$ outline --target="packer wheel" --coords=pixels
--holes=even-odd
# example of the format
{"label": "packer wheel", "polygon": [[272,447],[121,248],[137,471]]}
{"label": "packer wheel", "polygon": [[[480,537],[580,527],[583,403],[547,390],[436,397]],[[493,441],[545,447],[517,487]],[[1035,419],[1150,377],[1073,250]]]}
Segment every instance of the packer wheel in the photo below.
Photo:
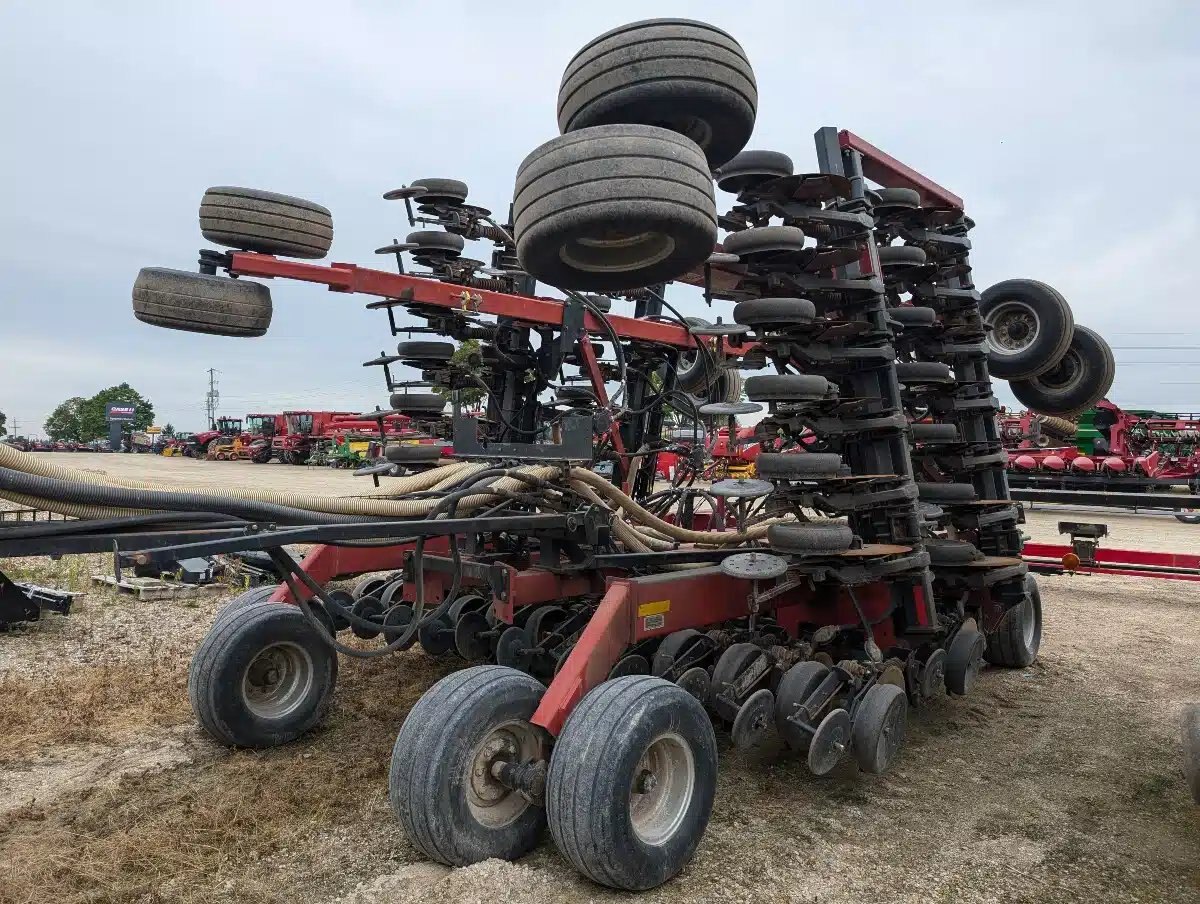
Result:
{"label": "packer wheel", "polygon": [[418,701],[405,720],[396,739],[389,772],[389,796],[392,809],[414,847],[435,861],[454,866],[468,865],[490,858],[513,859],[534,848],[544,828],[545,812],[500,780],[504,766],[523,766],[545,759],[547,740],[543,731],[529,722],[545,690],[540,682],[511,669],[486,665],[463,669],[440,680]]}
{"label": "packer wheel", "polygon": [[717,778],[716,740],[710,720],[698,700],[676,685],[652,676],[626,676],[601,684],[586,695],[571,713],[555,746],[547,780],[546,816],[552,835],[560,851],[582,874],[601,884],[626,891],[654,888],[676,875],[694,854],[710,818]]}

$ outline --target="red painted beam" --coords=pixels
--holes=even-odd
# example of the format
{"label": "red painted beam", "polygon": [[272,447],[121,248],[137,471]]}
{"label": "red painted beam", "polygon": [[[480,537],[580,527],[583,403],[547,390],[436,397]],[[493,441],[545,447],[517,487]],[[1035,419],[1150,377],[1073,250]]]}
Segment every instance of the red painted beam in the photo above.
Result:
{"label": "red painted beam", "polygon": [[587,692],[607,679],[608,673],[631,642],[631,615],[635,593],[633,581],[614,580],[609,588],[567,659],[551,683],[530,721],[557,736],[571,711]]}
{"label": "red painted beam", "polygon": [[[1200,554],[1192,553],[1178,553],[1110,548],[1100,548],[1095,550],[1094,557],[1098,563],[1120,566],[1149,566],[1165,568],[1200,569]],[[1023,548],[1023,556],[1058,558],[1074,552],[1071,545],[1035,543],[1026,543]]]}
{"label": "red painted beam", "polygon": [[964,209],[964,204],[961,198],[848,130],[838,132],[839,145],[844,149],[852,149],[862,155],[863,174],[869,179],[884,187],[913,189],[921,195],[923,205],[930,206],[935,204]]}
{"label": "red painted beam", "polygon": [[[561,326],[563,318],[563,301],[554,299],[532,298],[454,285],[427,278],[370,269],[347,263],[332,263],[327,266],[303,263],[250,252],[233,252],[230,272],[235,275],[265,278],[283,278],[326,285],[332,291],[373,295],[386,298],[402,299],[469,313],[481,313],[511,318],[537,325]],[[621,338],[659,343],[680,348],[693,348],[696,343],[688,331],[673,323],[611,315],[607,317]],[[585,329],[591,334],[606,338],[608,334],[594,314],[585,311]]]}

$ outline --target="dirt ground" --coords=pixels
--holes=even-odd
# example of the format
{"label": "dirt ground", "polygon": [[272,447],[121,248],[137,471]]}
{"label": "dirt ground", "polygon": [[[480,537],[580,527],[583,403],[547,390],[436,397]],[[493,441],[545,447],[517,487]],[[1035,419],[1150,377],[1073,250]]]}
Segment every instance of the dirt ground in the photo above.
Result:
{"label": "dirt ground", "polygon": [[[387,807],[386,771],[392,743],[405,714],[427,687],[462,663],[433,660],[416,650],[373,663],[343,659],[333,709],[325,725],[299,743],[267,752],[227,751],[195,728],[186,700],[186,668],[192,651],[232,591],[205,591],[171,602],[141,602],[94,589],[89,574],[104,567],[103,556],[54,561],[28,559],[2,563],[9,577],[86,591],[70,618],[48,617],[36,629],[0,636],[0,902],[301,902],[305,903],[629,901],[578,878],[549,841],[515,865],[492,861],[456,871],[428,863],[408,845]],[[1200,902],[1200,813],[1184,789],[1178,745],[1179,709],[1200,696],[1200,584],[1116,577],[1042,577],[1046,625],[1041,659],[1025,671],[986,670],[974,695],[939,699],[910,718],[908,743],[896,768],[884,777],[863,776],[847,763],[822,780],[774,743],[748,756],[722,740],[722,772],[712,821],[695,861],[676,879],[639,901],[993,902]],[[69,455],[66,463],[121,473],[152,468],[157,479],[243,480],[346,493],[349,474],[274,465],[222,464],[132,456]],[[1200,529],[1156,516],[1039,512],[1026,529],[1039,541],[1056,539],[1056,520],[1104,520],[1114,534],[1106,545],[1198,551]]]}

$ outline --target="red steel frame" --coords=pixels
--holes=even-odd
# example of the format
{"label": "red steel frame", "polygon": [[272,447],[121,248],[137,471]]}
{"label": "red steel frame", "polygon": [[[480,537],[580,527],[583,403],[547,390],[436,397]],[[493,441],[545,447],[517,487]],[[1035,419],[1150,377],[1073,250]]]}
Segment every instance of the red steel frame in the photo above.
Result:
{"label": "red steel frame", "polygon": [[[564,308],[561,300],[518,296],[493,291],[469,288],[422,277],[376,270],[348,263],[332,263],[327,266],[303,263],[252,252],[235,252],[231,254],[230,274],[263,278],[283,278],[326,285],[331,291],[364,294],[440,307],[467,313],[481,313],[510,318],[538,325],[562,326]],[[672,323],[638,319],[610,314],[607,318],[621,338],[651,342],[686,349],[697,346],[687,329]],[[589,333],[603,337],[608,334],[600,322],[591,312],[585,312],[584,326]]]}
{"label": "red steel frame", "polygon": [[929,200],[960,210],[964,209],[964,203],[961,198],[873,145],[849,130],[840,130],[838,134],[838,143],[841,148],[857,151],[862,157],[862,167],[864,176],[876,183],[891,188],[909,188],[921,194],[923,206],[929,206]]}
{"label": "red steel frame", "polygon": [[1200,581],[1200,554],[1184,553],[1171,553],[1109,548],[1097,548],[1093,554],[1097,564],[1093,566],[1080,564],[1072,547],[1068,545],[1037,543],[1025,543],[1021,554],[1031,565],[1053,565],[1061,563],[1065,571],[1088,574],[1121,575],[1189,581]]}

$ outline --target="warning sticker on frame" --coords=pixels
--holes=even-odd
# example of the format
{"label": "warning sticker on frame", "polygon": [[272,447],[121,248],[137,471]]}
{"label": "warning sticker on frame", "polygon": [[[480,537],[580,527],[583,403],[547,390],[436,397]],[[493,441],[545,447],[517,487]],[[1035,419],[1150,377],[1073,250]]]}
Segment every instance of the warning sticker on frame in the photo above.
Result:
{"label": "warning sticker on frame", "polygon": [[640,619],[648,616],[664,614],[670,610],[671,604],[671,600],[660,600],[641,603],[638,607],[637,615]]}
{"label": "warning sticker on frame", "polygon": [[665,615],[670,609],[670,600],[659,600],[642,603],[638,606],[637,615],[643,621],[642,631],[652,631],[662,629],[665,625]]}

